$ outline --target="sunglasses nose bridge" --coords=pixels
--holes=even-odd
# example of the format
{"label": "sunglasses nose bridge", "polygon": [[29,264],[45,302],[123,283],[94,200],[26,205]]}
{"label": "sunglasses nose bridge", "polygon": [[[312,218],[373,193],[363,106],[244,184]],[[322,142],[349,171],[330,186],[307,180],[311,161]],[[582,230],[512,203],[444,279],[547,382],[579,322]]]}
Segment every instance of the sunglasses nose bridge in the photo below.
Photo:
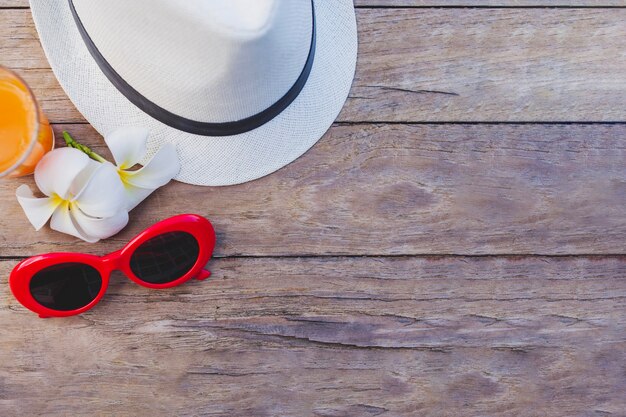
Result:
{"label": "sunglasses nose bridge", "polygon": [[117,251],[109,254],[103,257],[102,260],[103,265],[110,271],[117,270],[121,269],[121,250]]}

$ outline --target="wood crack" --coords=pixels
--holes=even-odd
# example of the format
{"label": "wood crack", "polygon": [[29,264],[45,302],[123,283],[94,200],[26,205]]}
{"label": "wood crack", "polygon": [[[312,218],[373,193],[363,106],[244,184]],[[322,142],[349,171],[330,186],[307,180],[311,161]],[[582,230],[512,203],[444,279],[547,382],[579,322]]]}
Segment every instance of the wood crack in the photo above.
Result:
{"label": "wood crack", "polygon": [[416,94],[439,94],[453,96],[460,96],[458,93],[439,90],[419,89],[412,89],[397,87],[386,86],[380,85],[368,85],[364,88],[375,88],[383,90],[404,92]]}

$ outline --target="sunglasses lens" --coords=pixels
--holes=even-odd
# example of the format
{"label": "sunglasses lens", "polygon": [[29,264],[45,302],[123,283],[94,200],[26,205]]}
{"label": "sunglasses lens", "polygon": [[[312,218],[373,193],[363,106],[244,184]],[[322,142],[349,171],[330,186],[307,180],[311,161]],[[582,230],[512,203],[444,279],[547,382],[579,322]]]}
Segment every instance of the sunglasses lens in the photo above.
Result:
{"label": "sunglasses lens", "polygon": [[154,237],[145,242],[137,248],[131,257],[130,262],[131,269],[136,276],[142,280],[149,283],[160,284],[171,282],[183,276],[192,269],[198,258],[199,252],[199,246],[197,241],[191,234],[184,232],[169,232]]}
{"label": "sunglasses lens", "polygon": [[65,263],[45,268],[35,274],[30,281],[30,291],[34,299],[45,307],[59,311],[68,311],[78,309],[87,305],[96,298],[102,287],[102,278],[99,272],[91,266],[80,263]]}

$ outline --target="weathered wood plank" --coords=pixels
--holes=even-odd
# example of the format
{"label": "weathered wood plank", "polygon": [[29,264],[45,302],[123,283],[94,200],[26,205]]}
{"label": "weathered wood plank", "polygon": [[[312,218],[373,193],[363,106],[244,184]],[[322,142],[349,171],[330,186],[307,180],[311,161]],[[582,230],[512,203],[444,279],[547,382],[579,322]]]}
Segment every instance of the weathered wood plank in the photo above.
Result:
{"label": "weathered wood plank", "polygon": [[23,7],[29,7],[29,3],[28,0],[0,0],[0,7],[6,8]]}
{"label": "weathered wood plank", "polygon": [[626,110],[623,105],[626,88],[626,57],[622,53],[623,38],[626,33],[626,9],[608,10],[491,10],[487,9],[439,10],[381,10],[359,13],[360,58],[356,81],[351,92],[351,97],[342,115],[343,121],[589,121],[626,120]]}
{"label": "weathered wood plank", "polygon": [[[358,9],[360,52],[356,78],[350,98],[339,120],[346,121],[626,121],[624,101],[626,94],[626,59],[622,47],[626,32],[626,9]],[[77,122],[83,120],[56,83],[41,49],[28,10],[0,10],[0,19],[8,23],[0,26],[0,63],[19,69],[27,69],[25,76],[33,85],[54,122]]]}
{"label": "weathered wood plank", "polygon": [[[0,182],[0,255],[22,255],[58,250],[113,251],[153,222],[183,212],[192,211],[208,216],[214,223],[219,234],[218,255],[441,254],[578,254],[625,253],[626,159],[626,125],[338,125],[306,155],[277,173],[251,183],[236,186],[208,189],[175,182],[160,190],[132,212],[130,225],[120,234],[94,247],[45,228],[37,233],[31,228],[14,197],[14,191],[20,183],[34,184],[32,178]],[[57,137],[65,127],[87,144],[102,150],[100,138],[89,125],[56,126]]]}
{"label": "weathered wood plank", "polygon": [[[582,6],[589,7],[626,6],[626,2],[622,0],[355,0],[355,6],[360,7],[437,7],[462,6],[476,7],[487,6],[508,7],[531,6],[564,7]],[[13,7],[29,7],[29,0],[0,0],[0,7],[10,8]]]}
{"label": "weathered wood plank", "polygon": [[[172,416],[246,415],[263,416],[366,416],[563,416],[622,415],[625,406],[626,258],[444,258],[383,258],[221,259],[210,262],[214,278],[163,291],[145,290],[116,275],[102,304],[81,317],[41,320],[18,304],[4,286],[0,293],[0,412],[3,416],[64,415],[85,415]],[[0,261],[0,275],[6,277],[15,261]]]}

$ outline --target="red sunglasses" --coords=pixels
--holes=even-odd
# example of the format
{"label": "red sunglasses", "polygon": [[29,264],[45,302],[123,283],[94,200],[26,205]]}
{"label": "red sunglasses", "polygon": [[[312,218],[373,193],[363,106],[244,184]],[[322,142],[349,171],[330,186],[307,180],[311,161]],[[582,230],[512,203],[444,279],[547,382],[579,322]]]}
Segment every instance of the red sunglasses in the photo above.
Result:
{"label": "red sunglasses", "polygon": [[183,214],[167,219],[156,224],[144,231],[127,244],[124,248],[103,257],[77,253],[50,253],[29,258],[19,263],[12,271],[9,280],[11,291],[20,303],[43,318],[52,317],[64,317],[79,314],[94,307],[106,292],[111,272],[119,269],[132,280],[145,287],[160,289],[176,286],[194,278],[201,280],[210,277],[210,272],[203,269],[212,255],[215,244],[215,232],[210,222],[201,216],[190,214]]}

